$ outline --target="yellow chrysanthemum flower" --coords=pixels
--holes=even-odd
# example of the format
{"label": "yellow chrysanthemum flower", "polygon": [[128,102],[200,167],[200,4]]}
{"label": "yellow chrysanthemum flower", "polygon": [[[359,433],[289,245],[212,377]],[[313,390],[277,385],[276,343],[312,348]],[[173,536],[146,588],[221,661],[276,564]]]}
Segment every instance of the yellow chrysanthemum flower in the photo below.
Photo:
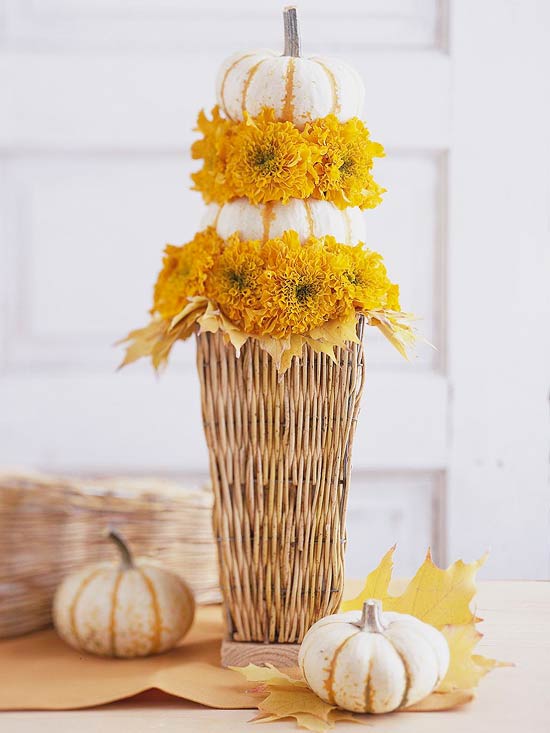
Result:
{"label": "yellow chrysanthemum flower", "polygon": [[211,271],[206,282],[206,296],[217,304],[226,317],[238,326],[243,327],[247,310],[258,307],[258,281],[263,269],[263,261],[260,254],[260,241],[241,241],[239,236],[235,234],[228,239],[224,250]]}
{"label": "yellow chrysanthemum flower", "polygon": [[399,311],[399,287],[390,282],[382,257],[379,253],[364,249],[362,243],[356,246],[350,246],[336,243],[333,237],[326,237],[326,246],[332,254],[332,266],[339,274],[344,292],[344,296],[340,304],[344,310],[350,307],[360,311],[378,310],[383,309]]}
{"label": "yellow chrysanthemum flower", "polygon": [[304,136],[312,145],[316,145],[323,151],[323,155],[315,165],[318,178],[313,194],[315,198],[331,201],[342,209],[352,205],[362,208],[373,208],[381,202],[381,196],[384,191],[373,179],[371,173],[374,158],[384,156],[384,150],[381,144],[371,140],[368,130],[360,119],[353,118],[342,124],[334,115],[330,115],[307,124],[304,130]]}
{"label": "yellow chrysanthemum flower", "polygon": [[258,204],[281,200],[284,204],[291,198],[307,198],[313,191],[315,152],[291,122],[278,122],[273,111],[266,108],[256,118],[246,117],[246,121],[235,128],[227,154],[226,179],[236,197],[245,196],[254,204]]}
{"label": "yellow chrysanthemum flower", "polygon": [[223,245],[223,241],[217,234],[213,228],[209,227],[205,230],[197,233],[192,241],[182,246],[166,245],[162,269],[158,276],[154,289],[154,301],[152,313],[157,313],[167,319],[174,318],[186,305],[189,297],[204,295],[207,275]]}
{"label": "yellow chrysanthemum flower", "polygon": [[247,311],[246,330],[252,333],[280,338],[292,334],[303,334],[324,323],[335,314],[337,300],[338,280],[330,266],[329,255],[319,240],[312,238],[302,245],[296,231],[286,231],[280,239],[269,240],[262,246],[262,253],[264,268],[258,283],[259,295],[259,309]]}
{"label": "yellow chrysanthemum flower", "polygon": [[205,113],[201,110],[198,117],[196,130],[202,133],[203,137],[192,144],[191,153],[193,159],[204,159],[203,167],[191,175],[194,184],[193,188],[202,193],[206,203],[216,202],[225,203],[233,197],[225,182],[225,164],[226,150],[231,131],[231,123],[220,115],[219,109],[216,105],[212,110],[212,120],[208,119]]}
{"label": "yellow chrysanthemum flower", "polygon": [[310,122],[301,132],[290,122],[278,122],[272,109],[265,108],[254,119],[247,115],[245,121],[230,121],[221,117],[219,109],[214,107],[211,121],[202,111],[199,115],[197,129],[204,136],[192,145],[192,157],[205,160],[202,169],[192,175],[195,189],[201,191],[206,202],[224,203],[236,197],[245,196],[254,204],[276,201],[286,202],[291,198],[306,198],[310,196],[331,201],[341,208],[349,206],[372,208],[379,204],[384,190],[374,180],[371,173],[374,158],[384,155],[383,147],[370,139],[368,130],[360,119],[354,118],[342,123],[333,115]]}

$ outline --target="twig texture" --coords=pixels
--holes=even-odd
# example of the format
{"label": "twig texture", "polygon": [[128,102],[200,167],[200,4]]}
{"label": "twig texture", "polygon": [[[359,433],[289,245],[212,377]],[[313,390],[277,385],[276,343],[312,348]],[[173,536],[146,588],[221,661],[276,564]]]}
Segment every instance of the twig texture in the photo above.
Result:
{"label": "twig texture", "polygon": [[[212,482],[215,496],[213,522],[218,548],[221,587],[225,605],[230,640],[299,643],[310,625],[323,616],[335,612],[340,603],[344,583],[345,515],[350,476],[351,449],[364,379],[364,352],[358,343],[337,351],[337,363],[305,346],[301,360],[296,359],[281,379],[270,356],[253,339],[246,342],[238,359],[232,346],[226,345],[221,334],[198,334],[197,364],[201,382],[203,422],[209,451]],[[357,326],[362,337],[363,320]]]}

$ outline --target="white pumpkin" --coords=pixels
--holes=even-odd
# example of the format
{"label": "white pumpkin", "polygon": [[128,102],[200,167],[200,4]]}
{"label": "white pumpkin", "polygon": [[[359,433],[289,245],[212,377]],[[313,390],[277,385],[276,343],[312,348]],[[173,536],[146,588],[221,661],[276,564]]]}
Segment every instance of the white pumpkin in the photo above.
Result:
{"label": "white pumpkin", "polygon": [[240,198],[220,206],[210,203],[202,219],[202,227],[214,226],[221,237],[225,239],[237,231],[243,239],[267,241],[267,239],[281,236],[283,232],[290,229],[297,231],[302,241],[311,236],[320,237],[326,235],[333,235],[338,242],[352,245],[365,241],[365,231],[364,214],[357,208],[338,209],[332,202],[310,199],[292,199],[286,204],[276,202],[253,206],[246,198]]}
{"label": "white pumpkin", "polygon": [[218,76],[217,87],[218,104],[227,117],[233,120],[243,120],[245,111],[254,116],[259,114],[263,107],[273,108],[279,120],[292,122],[301,129],[308,121],[333,113],[339,120],[344,121],[361,114],[365,93],[363,83],[358,73],[343,61],[321,57],[301,57],[295,7],[284,10],[285,28],[285,48],[283,56],[272,50],[259,50],[234,54],[222,66]]}
{"label": "white pumpkin", "polygon": [[188,631],[193,621],[195,605],[191,590],[180,577],[152,564],[146,560],[133,560],[127,546],[117,532],[110,531],[109,536],[120,549],[121,563],[99,563],[91,565],[65,579],[56,592],[53,609],[54,625],[61,638],[74,648],[99,655],[118,657],[138,657],[165,651],[173,647]]}
{"label": "white pumpkin", "polygon": [[304,678],[312,690],[326,702],[354,712],[384,713],[412,705],[430,694],[446,674],[449,662],[449,649],[444,636],[435,628],[410,615],[380,611],[380,601],[370,599],[364,603],[363,611],[353,611],[325,617],[312,626],[304,638],[299,651],[299,662]]}

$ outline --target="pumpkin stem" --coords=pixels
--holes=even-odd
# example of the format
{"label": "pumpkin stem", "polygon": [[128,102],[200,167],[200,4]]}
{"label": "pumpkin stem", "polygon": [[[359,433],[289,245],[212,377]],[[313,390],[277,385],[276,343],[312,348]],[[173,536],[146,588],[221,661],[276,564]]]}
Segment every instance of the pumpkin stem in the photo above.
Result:
{"label": "pumpkin stem", "polygon": [[284,56],[299,57],[301,56],[300,40],[297,17],[297,11],[295,6],[288,6],[283,9],[284,29]]}
{"label": "pumpkin stem", "polygon": [[110,527],[107,534],[110,540],[116,545],[121,557],[121,567],[125,570],[133,568],[134,564],[132,556],[127,544],[118,531]]}
{"label": "pumpkin stem", "polygon": [[381,612],[381,604],[379,600],[373,599],[369,599],[363,603],[361,621],[357,624],[362,631],[367,631],[373,633],[383,633],[385,628],[382,621]]}

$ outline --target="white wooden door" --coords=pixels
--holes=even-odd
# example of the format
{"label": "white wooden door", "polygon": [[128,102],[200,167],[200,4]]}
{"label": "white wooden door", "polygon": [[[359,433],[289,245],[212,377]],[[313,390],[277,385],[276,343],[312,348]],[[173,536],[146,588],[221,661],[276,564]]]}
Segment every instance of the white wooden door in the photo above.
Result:
{"label": "white wooden door", "polygon": [[[374,332],[367,336],[368,379],[355,447],[349,522],[349,574],[360,575],[395,541],[399,541],[399,570],[409,573],[430,543],[440,561],[459,555],[470,558],[493,546],[485,577],[548,577],[549,567],[548,518],[548,232],[548,95],[542,94],[548,62],[549,4],[532,0],[454,0],[303,0],[299,3],[304,51],[345,56],[360,69],[367,86],[365,116],[374,137],[386,145],[387,158],[378,165],[378,178],[389,189],[383,206],[366,214],[369,245],[385,254],[391,276],[402,284],[402,303],[421,317],[420,329],[438,350],[422,346],[411,363],[403,363]],[[144,321],[164,242],[186,242],[198,227],[203,205],[198,194],[189,191],[190,146],[197,109],[213,105],[215,72],[222,58],[238,48],[281,45],[281,3],[250,0],[34,0],[0,0],[0,188],[1,198],[0,463],[33,464],[52,470],[177,472],[194,479],[206,475],[207,461],[201,426],[193,343],[181,344],[168,372],[158,381],[145,363],[116,374],[115,340]]]}

